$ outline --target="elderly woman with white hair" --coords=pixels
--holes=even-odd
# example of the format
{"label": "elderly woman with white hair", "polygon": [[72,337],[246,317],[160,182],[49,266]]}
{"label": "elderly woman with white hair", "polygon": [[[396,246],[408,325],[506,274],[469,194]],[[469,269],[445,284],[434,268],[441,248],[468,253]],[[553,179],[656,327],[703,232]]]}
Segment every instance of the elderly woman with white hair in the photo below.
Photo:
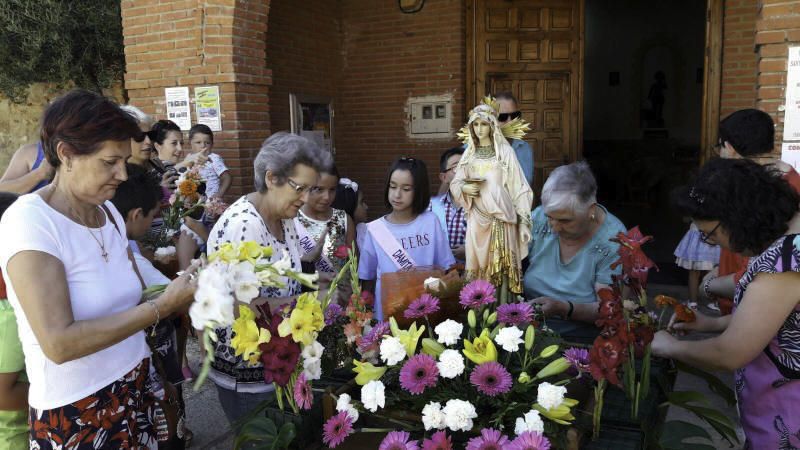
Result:
{"label": "elderly woman with white hair", "polygon": [[[331,159],[328,153],[306,138],[280,131],[265,140],[254,162],[254,178],[256,191],[243,196],[226,209],[211,230],[207,243],[208,253],[216,252],[223,244],[245,241],[254,241],[273,248],[272,260],[277,261],[287,253],[293,270],[300,271],[302,251],[293,219],[307,200],[311,189],[316,186],[320,171],[330,170]],[[216,383],[221,405],[230,423],[240,426],[239,419],[245,416],[261,402],[270,398],[274,387],[264,382],[263,366],[259,363],[252,366],[235,354],[231,345],[232,331],[229,327],[216,330],[219,337],[209,378]],[[296,281],[285,278],[282,288],[272,287],[262,289],[261,296],[253,301],[251,305],[268,304],[272,310],[281,305],[289,303],[301,292],[301,285]]]}
{"label": "elderly woman with white hair", "polygon": [[595,337],[598,331],[594,324],[598,309],[596,290],[602,286],[611,285],[612,275],[620,271],[609,267],[617,258],[617,244],[608,240],[625,230],[624,224],[596,201],[596,181],[587,162],[578,162],[559,167],[552,172],[544,185],[542,193],[542,204],[532,214],[532,240],[529,253],[530,264],[523,278],[525,297],[540,305],[550,327],[566,338],[577,341],[589,341]]}

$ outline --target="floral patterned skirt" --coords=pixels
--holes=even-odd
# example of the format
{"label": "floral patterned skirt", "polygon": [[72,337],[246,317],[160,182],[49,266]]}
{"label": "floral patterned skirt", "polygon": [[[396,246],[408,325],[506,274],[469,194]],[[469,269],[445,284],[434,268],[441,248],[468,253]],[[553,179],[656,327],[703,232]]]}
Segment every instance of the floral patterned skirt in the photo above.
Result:
{"label": "floral patterned skirt", "polygon": [[146,391],[149,369],[149,359],[145,359],[136,367],[121,378],[90,396],[63,407],[47,410],[30,409],[29,421],[31,425],[30,448],[45,450],[57,449],[66,450],[123,449],[157,449],[158,447],[149,412],[150,396]]}

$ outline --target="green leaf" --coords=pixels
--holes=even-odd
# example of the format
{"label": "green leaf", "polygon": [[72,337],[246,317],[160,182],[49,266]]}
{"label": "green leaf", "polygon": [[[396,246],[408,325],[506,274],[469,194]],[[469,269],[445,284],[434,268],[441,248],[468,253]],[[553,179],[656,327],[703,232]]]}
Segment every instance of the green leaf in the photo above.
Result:
{"label": "green leaf", "polygon": [[714,450],[715,446],[702,443],[685,443],[684,441],[691,438],[702,438],[710,441],[711,437],[705,429],[697,425],[683,421],[676,420],[667,422],[664,425],[659,443],[658,443],[662,450]]}
{"label": "green leaf", "polygon": [[725,439],[732,445],[739,442],[734,423],[725,415],[714,409],[701,406],[685,404],[681,406],[705,421],[711,426]]}
{"label": "green leaf", "polygon": [[[259,442],[264,444],[262,448],[286,448],[291,440],[288,441],[285,446],[280,446],[276,447],[283,432],[286,425],[281,428],[281,433],[279,433],[275,423],[269,418],[262,416],[258,416],[247,422],[243,426],[240,434],[235,441],[235,450],[238,450],[242,444],[249,442]],[[293,440],[294,434],[294,426],[291,424],[291,430],[287,432]]]}
{"label": "green leaf", "polygon": [[289,447],[289,446],[296,436],[296,426],[292,423],[285,423],[281,428],[279,433],[272,446],[273,449],[284,449]]}
{"label": "green leaf", "polygon": [[696,391],[675,391],[673,392],[668,392],[667,395],[668,402],[677,406],[683,406],[689,403],[694,402],[704,404],[708,404],[708,401],[704,394]]}
{"label": "green leaf", "polygon": [[710,390],[724,399],[729,406],[736,406],[736,398],[733,390],[717,377],[712,374],[695,367],[686,364],[675,360],[676,368],[679,370],[702,379],[707,383]]}

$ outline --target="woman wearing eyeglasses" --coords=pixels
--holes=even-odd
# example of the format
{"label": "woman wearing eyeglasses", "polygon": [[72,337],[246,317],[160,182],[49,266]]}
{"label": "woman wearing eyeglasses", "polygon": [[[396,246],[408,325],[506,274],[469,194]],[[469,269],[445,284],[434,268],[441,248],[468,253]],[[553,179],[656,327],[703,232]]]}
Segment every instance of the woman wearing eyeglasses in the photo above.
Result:
{"label": "woman wearing eyeglasses", "polygon": [[[266,139],[254,161],[255,191],[240,198],[225,210],[211,230],[207,244],[208,253],[216,252],[222,244],[246,241],[254,241],[273,248],[272,262],[280,260],[285,254],[289,256],[293,270],[300,271],[302,251],[298,232],[293,220],[308,199],[310,191],[317,184],[320,171],[330,170],[330,158],[329,154],[304,137],[283,132],[279,132]],[[220,339],[215,348],[215,359],[208,377],[217,384],[220,403],[231,425],[241,426],[239,419],[249,413],[260,403],[270,398],[273,387],[264,382],[263,367],[260,363],[253,366],[236,356],[231,345],[232,332],[229,328],[216,330]],[[260,297],[252,301],[253,305],[268,304],[273,311],[279,306],[290,302],[302,291],[298,281],[287,279],[283,280],[284,287],[263,288]]]}
{"label": "woman wearing eyeglasses", "polygon": [[710,317],[698,312],[693,323],[670,322],[671,328],[683,333],[693,331],[720,334],[706,339],[683,341],[663,330],[657,333],[652,344],[652,354],[715,370],[731,370],[736,372],[736,387],[739,411],[746,438],[745,448],[752,449],[796,448],[800,442],[797,437],[800,425],[797,407],[800,402],[800,259],[800,217],[798,205],[800,198],[785,180],[776,175],[774,167],[764,167],[747,160],[712,160],[703,167],[694,183],[675,192],[674,203],[683,214],[690,217],[708,242],[751,257],[747,270],[736,286],[733,315]]}

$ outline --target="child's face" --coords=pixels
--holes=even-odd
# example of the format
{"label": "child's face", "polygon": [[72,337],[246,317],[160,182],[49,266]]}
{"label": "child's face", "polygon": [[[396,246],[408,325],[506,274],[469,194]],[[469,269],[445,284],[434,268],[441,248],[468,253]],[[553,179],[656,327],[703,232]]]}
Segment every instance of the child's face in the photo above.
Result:
{"label": "child's face", "polygon": [[316,212],[323,214],[330,211],[331,206],[336,196],[336,191],[339,179],[334,175],[326,173],[322,173],[316,186],[311,191],[309,195],[308,206]]}
{"label": "child's face", "polygon": [[400,169],[394,171],[391,175],[389,185],[388,199],[394,212],[400,212],[410,210],[413,204],[414,192],[414,181],[413,176],[410,171]]}
{"label": "child's face", "polygon": [[145,214],[141,208],[131,211],[126,222],[126,228],[131,239],[138,239],[144,236],[150,228],[153,221],[159,210],[159,205],[156,205],[151,211]]}
{"label": "child's face", "polygon": [[183,143],[183,136],[181,132],[175,131],[174,130],[168,132],[162,144],[155,143],[156,150],[158,151],[158,155],[161,160],[176,163],[183,157],[183,151],[182,147]]}
{"label": "child's face", "polygon": [[195,133],[190,141],[192,153],[205,152],[206,154],[212,150],[213,146],[213,142],[211,136],[201,133]]}
{"label": "child's face", "polygon": [[359,191],[357,205],[354,211],[353,216],[353,220],[356,224],[360,223],[364,223],[368,221],[368,206],[361,191]]}

